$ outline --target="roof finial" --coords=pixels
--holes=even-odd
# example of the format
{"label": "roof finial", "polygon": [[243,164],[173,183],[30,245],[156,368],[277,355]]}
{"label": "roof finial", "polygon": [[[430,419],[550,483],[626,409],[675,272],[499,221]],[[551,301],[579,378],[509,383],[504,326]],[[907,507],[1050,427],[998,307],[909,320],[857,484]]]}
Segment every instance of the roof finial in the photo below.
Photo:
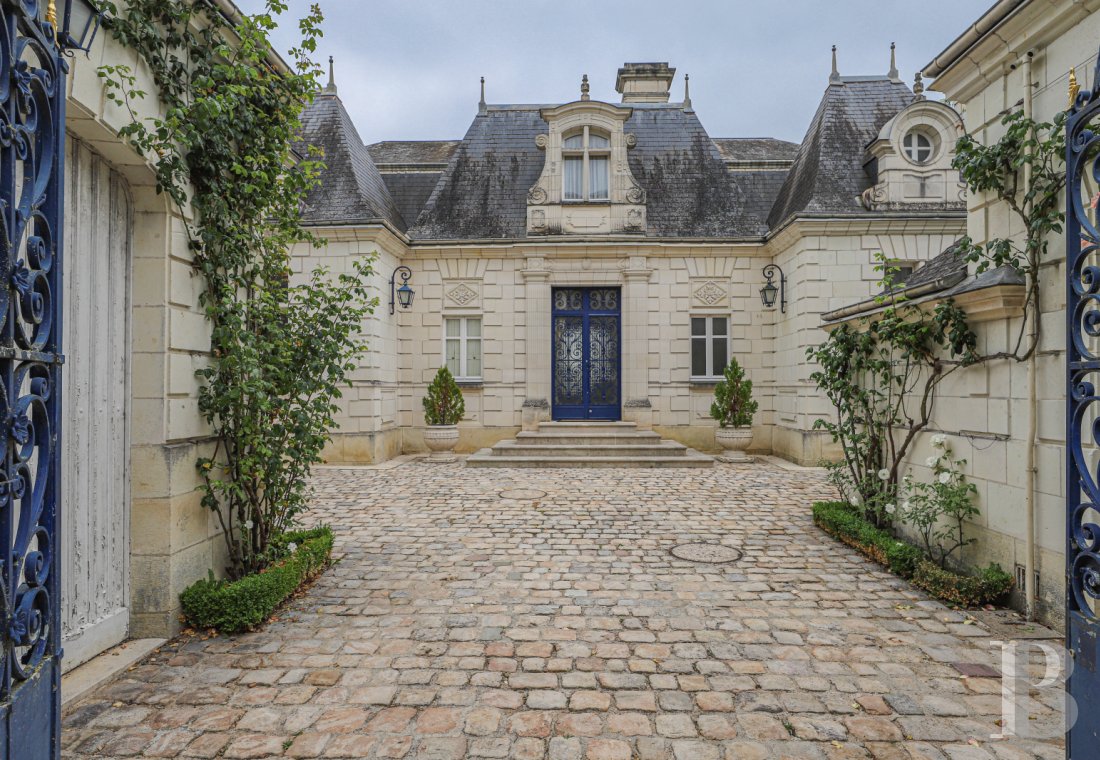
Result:
{"label": "roof finial", "polygon": [[891,81],[900,81],[899,74],[896,64],[895,43],[891,41],[890,50],[890,68],[888,72],[888,76]]}
{"label": "roof finial", "polygon": [[832,45],[832,70],[829,79],[829,84],[841,83],[841,78],[838,70],[837,61],[837,45]]}
{"label": "roof finial", "polygon": [[683,105],[683,110],[686,112],[693,112],[693,106],[690,98],[689,83],[689,75],[685,74],[684,78],[685,84],[685,91]]}
{"label": "roof finial", "polygon": [[1069,75],[1068,92],[1068,109],[1073,109],[1078,95],[1080,91],[1080,86],[1077,79],[1075,67],[1071,67]]}
{"label": "roof finial", "polygon": [[480,79],[480,85],[481,91],[479,105],[479,114],[483,114],[487,113],[487,106],[485,94],[485,78],[483,75]]}
{"label": "roof finial", "polygon": [[580,99],[583,101],[587,101],[590,100],[590,88],[587,74],[582,75],[581,91],[581,95]]}
{"label": "roof finial", "polygon": [[914,101],[920,101],[925,99],[923,82],[923,74],[921,71],[917,71],[915,75],[915,80],[913,88],[914,96]]}
{"label": "roof finial", "polygon": [[334,79],[334,60],[333,56],[329,56],[329,78],[328,83],[325,89],[325,93],[337,94],[337,88]]}

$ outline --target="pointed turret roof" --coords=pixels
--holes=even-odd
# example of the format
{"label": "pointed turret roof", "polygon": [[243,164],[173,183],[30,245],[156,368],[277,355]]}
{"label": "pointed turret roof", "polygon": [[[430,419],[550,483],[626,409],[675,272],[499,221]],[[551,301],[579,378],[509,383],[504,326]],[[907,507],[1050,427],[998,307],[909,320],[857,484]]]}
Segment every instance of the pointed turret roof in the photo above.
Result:
{"label": "pointed turret roof", "polygon": [[865,169],[865,148],[885,123],[913,101],[913,92],[904,83],[886,76],[840,76],[834,71],[821,101],[768,218],[769,227],[775,230],[793,216],[801,214],[836,215],[865,212],[859,196],[872,183]]}
{"label": "pointed turret roof", "polygon": [[311,191],[305,201],[302,217],[306,225],[338,224],[342,225],[373,222],[387,222],[403,232],[407,225],[336,91],[335,84],[330,81],[329,85],[302,114],[302,142],[322,149],[325,168],[320,177],[320,184]]}

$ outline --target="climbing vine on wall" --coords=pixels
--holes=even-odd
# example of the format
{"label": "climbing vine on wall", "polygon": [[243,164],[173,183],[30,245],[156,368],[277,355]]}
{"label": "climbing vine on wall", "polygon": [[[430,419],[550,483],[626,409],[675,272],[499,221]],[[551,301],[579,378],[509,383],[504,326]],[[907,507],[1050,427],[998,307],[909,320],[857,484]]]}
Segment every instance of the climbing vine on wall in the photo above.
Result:
{"label": "climbing vine on wall", "polygon": [[1019,224],[1020,235],[992,238],[979,245],[967,236],[958,245],[963,257],[980,272],[1007,266],[1024,278],[1026,297],[1019,329],[1010,346],[984,353],[977,351],[977,340],[962,311],[949,302],[931,307],[905,303],[902,288],[895,288],[889,271],[883,281],[886,307],[861,327],[845,324],[833,330],[827,340],[807,353],[821,368],[811,376],[835,408],[834,417],[815,421],[815,427],[827,430],[842,449],[844,462],[833,470],[835,483],[879,525],[892,522],[885,509],[897,502],[900,467],[918,434],[930,424],[938,389],[945,378],[961,368],[996,360],[1026,361],[1038,349],[1040,320],[1029,318],[1041,312],[1040,277],[1050,234],[1061,232],[1064,219],[1059,196],[1064,186],[1064,113],[1049,122],[1037,122],[1016,110],[1002,117],[1000,138],[985,144],[968,134],[958,140],[953,164],[969,191],[1005,203]]}
{"label": "climbing vine on wall", "polygon": [[866,517],[880,526],[889,522],[884,507],[896,500],[900,468],[918,434],[928,426],[933,412],[937,388],[949,374],[974,361],[977,340],[962,311],[951,303],[940,303],[930,313],[900,305],[891,305],[863,328],[846,324],[836,327],[823,344],[809,349],[807,355],[821,367],[810,376],[834,407],[834,417],[815,420],[815,428],[826,430],[840,446],[845,459],[834,471],[834,480],[846,496],[863,507]]}
{"label": "climbing vine on wall", "polygon": [[1041,320],[1030,318],[1041,313],[1041,273],[1050,235],[1062,231],[1065,218],[1060,195],[1065,186],[1065,113],[1060,113],[1050,122],[1038,122],[1024,115],[1022,111],[1012,111],[1003,117],[1001,124],[1005,131],[998,140],[985,144],[967,133],[957,143],[953,165],[970,192],[989,196],[1005,205],[1019,226],[1022,234],[991,238],[980,245],[967,236],[961,240],[961,250],[968,261],[976,264],[978,273],[1002,266],[1012,268],[1026,280],[1024,315],[1012,346],[984,355],[982,360],[1007,359],[1026,361],[1039,345]]}
{"label": "climbing vine on wall", "polygon": [[169,195],[185,222],[195,274],[203,280],[201,303],[210,327],[210,361],[197,373],[202,380],[198,408],[214,432],[214,453],[199,460],[204,504],[216,514],[225,533],[231,578],[256,572],[275,559],[272,539],[289,529],[307,503],[309,469],[317,463],[334,424],[335,402],[362,349],[358,326],[375,305],[365,290],[370,263],[358,263],[351,272],[334,277],[320,269],[302,277],[292,277],[289,250],[295,242],[314,241],[299,221],[300,203],[319,178],[320,156],[294,152],[301,111],[317,93],[317,68],[310,58],[320,35],[321,12],[315,4],[299,25],[301,41],[290,53],[292,68],[285,71],[272,56],[269,37],[288,5],[281,0],[268,0],[263,12],[228,19],[210,0],[128,0],[124,3],[101,2],[113,38],[136,52],[149,71],[163,107],[157,117],[140,116],[137,102],[145,96],[132,69],[112,64],[98,70],[110,98],[133,116],[120,133],[155,167],[158,191]]}

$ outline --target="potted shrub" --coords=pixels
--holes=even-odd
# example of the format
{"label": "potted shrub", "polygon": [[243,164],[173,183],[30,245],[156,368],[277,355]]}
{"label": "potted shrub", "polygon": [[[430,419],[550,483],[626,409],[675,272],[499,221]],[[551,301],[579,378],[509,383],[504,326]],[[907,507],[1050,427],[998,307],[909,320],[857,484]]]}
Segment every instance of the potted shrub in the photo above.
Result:
{"label": "potted shrub", "polygon": [[746,379],[744,371],[734,357],[725,369],[724,378],[715,388],[715,400],[711,407],[711,416],[720,423],[716,431],[716,441],[727,453],[720,460],[734,462],[749,462],[753,460],[744,454],[751,444],[753,435],[751,425],[753,417],[758,407],[758,403],[752,399],[752,382]]}
{"label": "potted shrub", "polygon": [[457,426],[464,416],[464,400],[460,389],[447,367],[441,367],[427,389],[427,394],[422,400],[427,427],[424,433],[425,443],[432,453],[428,461],[445,462],[454,461],[453,451],[459,439],[459,432]]}

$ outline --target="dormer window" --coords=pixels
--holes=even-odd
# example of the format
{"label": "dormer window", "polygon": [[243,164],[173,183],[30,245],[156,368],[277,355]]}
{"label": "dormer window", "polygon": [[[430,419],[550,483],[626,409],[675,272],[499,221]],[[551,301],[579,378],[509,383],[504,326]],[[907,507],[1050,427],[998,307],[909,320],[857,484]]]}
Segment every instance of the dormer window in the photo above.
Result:
{"label": "dormer window", "polygon": [[903,147],[906,157],[915,164],[923,164],[927,163],[931,160],[934,150],[933,142],[926,134],[918,130],[913,130],[906,134],[903,140]]}
{"label": "dormer window", "polygon": [[609,137],[594,130],[585,125],[581,130],[564,137],[562,144],[563,174],[563,200],[569,202],[607,202],[610,197],[610,162],[611,146]]}
{"label": "dormer window", "polygon": [[557,235],[646,234],[646,193],[634,178],[629,165],[628,150],[636,145],[635,135],[624,132],[624,124],[632,115],[633,109],[602,102],[583,99],[556,107],[541,109],[540,114],[547,124],[548,133],[536,135],[535,145],[547,153],[538,181],[527,191],[527,230],[529,235]]}

